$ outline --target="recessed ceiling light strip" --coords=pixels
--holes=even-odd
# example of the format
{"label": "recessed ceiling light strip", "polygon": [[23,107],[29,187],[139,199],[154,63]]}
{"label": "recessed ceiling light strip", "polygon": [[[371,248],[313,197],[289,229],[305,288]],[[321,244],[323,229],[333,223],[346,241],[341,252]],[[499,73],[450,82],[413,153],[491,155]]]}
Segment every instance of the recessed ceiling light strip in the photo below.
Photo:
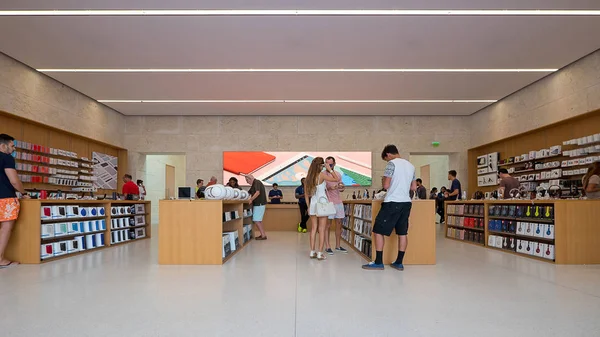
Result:
{"label": "recessed ceiling light strip", "polygon": [[388,9],[384,10],[364,9],[348,10],[340,9],[318,10],[248,10],[238,9],[232,10],[212,9],[203,9],[175,10],[169,9],[157,10],[130,9],[132,10],[6,10],[0,11],[0,16],[600,16],[600,10],[495,10],[402,10]]}
{"label": "recessed ceiling light strip", "polygon": [[101,103],[494,103],[498,100],[97,100]]}
{"label": "recessed ceiling light strip", "polygon": [[554,72],[558,70],[554,68],[528,69],[476,69],[459,69],[461,68],[454,69],[450,68],[446,69],[408,68],[374,68],[370,69],[350,68],[329,68],[295,69],[289,68],[275,69],[261,68],[235,69],[211,69],[191,68],[187,69],[181,68],[159,68],[155,69],[149,68],[130,69],[120,68],[113,69],[93,68],[83,68],[79,69],[75,68],[48,68],[46,69],[37,69],[38,71],[48,73],[247,73],[265,73],[272,72],[276,73],[299,72],[338,72],[393,73],[397,72],[402,73],[503,73],[526,72],[538,72],[545,73]]}

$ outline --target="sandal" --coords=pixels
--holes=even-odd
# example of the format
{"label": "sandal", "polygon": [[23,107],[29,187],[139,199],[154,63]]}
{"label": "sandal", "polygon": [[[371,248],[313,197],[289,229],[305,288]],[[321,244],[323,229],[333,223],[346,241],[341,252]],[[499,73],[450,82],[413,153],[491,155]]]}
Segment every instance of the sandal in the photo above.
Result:
{"label": "sandal", "polygon": [[267,240],[267,239],[266,235],[265,237],[261,236],[259,236],[254,239],[256,240]]}
{"label": "sandal", "polygon": [[19,263],[14,261],[9,262],[8,264],[4,265],[0,265],[0,269],[4,269],[14,267],[18,265],[19,265]]}
{"label": "sandal", "polygon": [[322,261],[327,259],[325,255],[326,254],[321,253],[323,252],[318,252],[317,255],[317,260]]}

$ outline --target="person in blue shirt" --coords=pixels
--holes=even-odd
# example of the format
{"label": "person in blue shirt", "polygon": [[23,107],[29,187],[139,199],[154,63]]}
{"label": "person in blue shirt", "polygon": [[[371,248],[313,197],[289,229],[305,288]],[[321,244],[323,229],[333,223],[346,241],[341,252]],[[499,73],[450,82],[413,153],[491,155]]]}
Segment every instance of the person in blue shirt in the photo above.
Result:
{"label": "person in blue shirt", "polygon": [[451,186],[449,190],[447,191],[446,200],[461,200],[462,198],[462,190],[460,181],[456,178],[457,174],[458,173],[454,170],[450,170],[448,173],[448,178],[451,182]]}
{"label": "person in blue shirt", "polygon": [[276,183],[275,182],[272,186],[273,189],[270,191],[268,196],[271,202],[271,204],[280,204],[283,197],[283,195],[282,191],[278,189],[278,184]]}
{"label": "person in blue shirt", "polygon": [[307,233],[307,222],[309,219],[308,211],[308,207],[305,198],[305,192],[304,188],[305,184],[305,178],[301,178],[301,185],[295,191],[295,197],[298,201],[301,217],[301,221],[298,225],[298,232]]}

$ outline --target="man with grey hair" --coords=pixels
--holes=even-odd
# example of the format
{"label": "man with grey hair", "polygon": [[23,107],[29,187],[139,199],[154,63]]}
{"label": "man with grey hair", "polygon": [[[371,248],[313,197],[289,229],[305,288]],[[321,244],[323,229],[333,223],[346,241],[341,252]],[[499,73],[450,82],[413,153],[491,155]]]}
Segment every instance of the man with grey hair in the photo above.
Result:
{"label": "man with grey hair", "polygon": [[215,176],[211,176],[211,177],[208,184],[207,183],[207,187],[210,186],[217,184],[217,182],[218,182],[216,177]]}
{"label": "man with grey hair", "polygon": [[247,182],[251,187],[248,192],[250,196],[249,203],[252,203],[253,207],[253,221],[261,234],[255,240],[266,240],[267,238],[266,234],[264,230],[262,222],[266,208],[267,201],[267,197],[265,188],[263,184],[260,180],[256,179],[249,173],[245,178]]}

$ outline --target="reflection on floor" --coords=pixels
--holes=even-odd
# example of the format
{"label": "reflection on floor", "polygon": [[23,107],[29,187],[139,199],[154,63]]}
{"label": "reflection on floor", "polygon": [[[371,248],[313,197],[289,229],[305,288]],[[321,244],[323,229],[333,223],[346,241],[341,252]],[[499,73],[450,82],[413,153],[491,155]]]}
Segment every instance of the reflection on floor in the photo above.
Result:
{"label": "reflection on floor", "polygon": [[308,234],[289,233],[269,233],[269,240],[253,243],[224,266],[157,266],[157,240],[147,240],[38,266],[24,266],[0,271],[0,335],[13,337],[54,336],[145,336],[272,336],[276,337],[357,336],[585,336],[600,336],[600,266],[558,266],[438,238],[438,264],[434,266],[408,266],[403,273],[389,268],[382,272],[361,270],[360,265],[366,262],[354,253],[331,256],[324,262],[308,259]]}

